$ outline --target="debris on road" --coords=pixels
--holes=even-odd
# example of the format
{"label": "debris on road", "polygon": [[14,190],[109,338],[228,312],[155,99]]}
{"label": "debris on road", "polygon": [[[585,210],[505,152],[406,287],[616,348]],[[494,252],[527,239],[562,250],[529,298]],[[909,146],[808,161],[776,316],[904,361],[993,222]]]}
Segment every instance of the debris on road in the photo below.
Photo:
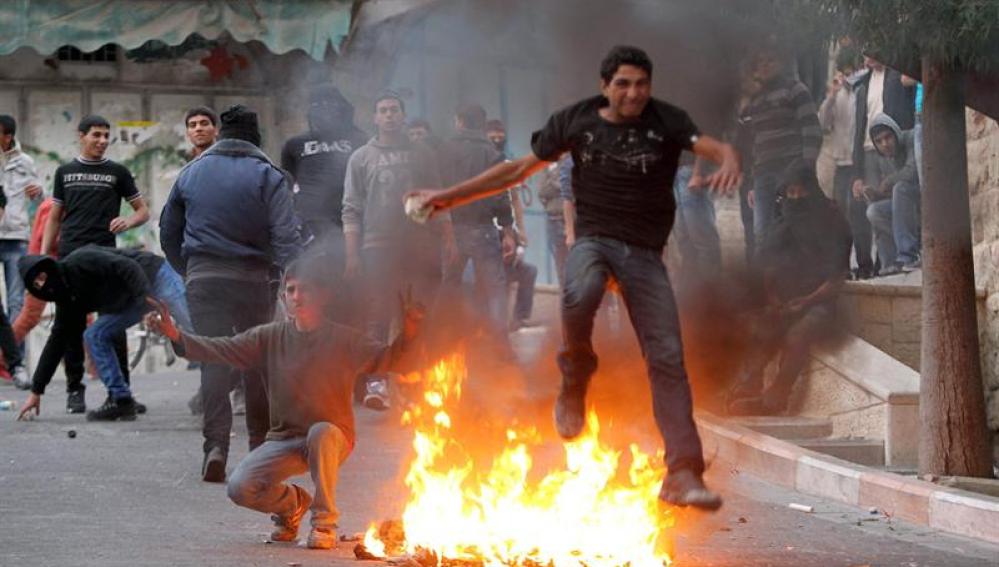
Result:
{"label": "debris on road", "polygon": [[809,506],[796,503],[791,503],[787,506],[794,510],[806,513],[811,513],[814,511],[812,506]]}
{"label": "debris on road", "polygon": [[72,439],[76,438],[77,434],[76,430],[75,429],[71,429],[67,431],[67,434],[68,438]]}

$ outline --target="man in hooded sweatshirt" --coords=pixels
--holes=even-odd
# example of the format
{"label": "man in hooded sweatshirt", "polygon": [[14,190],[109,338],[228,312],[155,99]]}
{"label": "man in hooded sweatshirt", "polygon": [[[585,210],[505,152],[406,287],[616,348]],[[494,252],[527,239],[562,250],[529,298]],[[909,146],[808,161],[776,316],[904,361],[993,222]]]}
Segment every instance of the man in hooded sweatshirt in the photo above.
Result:
{"label": "man in hooded sweatshirt", "polygon": [[873,229],[879,258],[882,265],[881,276],[913,271],[921,267],[920,220],[920,187],[914,147],[914,130],[902,131],[896,121],[885,113],[876,115],[871,124],[869,133],[878,154],[876,162],[876,178],[868,179],[873,184],[863,187],[863,196],[868,200],[867,215]]}
{"label": "man in hooded sweatshirt", "polygon": [[[41,398],[69,344],[82,334],[108,392],[108,396],[102,407],[87,413],[87,421],[130,421],[136,419],[136,405],[115,351],[115,337],[140,321],[147,308],[146,296],[151,295],[170,305],[181,327],[191,329],[182,281],[166,264],[163,258],[152,253],[134,250],[122,250],[91,245],[76,250],[60,260],[47,256],[26,256],[18,264],[27,291],[39,299],[57,303],[56,318],[35,372],[30,394],[19,414],[20,418],[39,413]],[[96,321],[85,331],[86,315],[95,311],[100,314]]]}
{"label": "man in hooded sweatshirt", "polygon": [[411,289],[420,302],[428,306],[433,305],[442,277],[441,253],[442,245],[448,262],[453,264],[458,254],[449,214],[422,225],[409,221],[404,210],[403,196],[418,187],[439,187],[441,183],[436,161],[430,149],[424,145],[412,143],[407,136],[404,103],[397,93],[385,92],[376,97],[373,118],[379,133],[350,157],[346,178],[342,217],[346,246],[346,278],[356,280],[362,276],[368,295],[369,333],[377,340],[386,340],[393,320],[392,304],[398,294]]}
{"label": "man in hooded sweatshirt", "polygon": [[[182,169],[160,216],[160,242],[169,262],[185,279],[194,330],[203,336],[228,336],[271,320],[274,304],[269,282],[272,265],[283,268],[301,252],[300,238],[294,219],[288,176],[259,149],[261,140],[256,113],[239,104],[221,114],[220,140]],[[250,449],[262,444],[268,428],[268,406],[263,375],[237,372],[222,364],[203,364],[201,382],[204,410],[204,458],[201,475],[206,482],[221,482],[225,480],[232,416],[229,394],[235,381],[244,381]]]}
{"label": "man in hooded sweatshirt", "polygon": [[354,125],[354,108],[335,87],[323,85],[313,89],[309,95],[309,104],[306,114],[309,130],[287,140],[282,150],[281,167],[291,174],[297,187],[294,200],[295,211],[318,241],[332,240],[338,249],[342,249],[342,204],[347,165],[350,155],[367,142],[367,135]]}
{"label": "man in hooded sweatshirt", "polygon": [[[762,315],[755,322],[749,354],[739,378],[729,394],[729,413],[736,415],[773,415],[785,412],[793,386],[807,361],[809,349],[833,325],[837,298],[848,274],[852,239],[849,225],[835,204],[822,194],[813,167],[800,161],[791,164],[784,175],[777,219],[764,238],[758,257],[763,270],[767,305]],[[777,376],[765,387],[763,372],[770,360],[779,353],[781,358]]]}

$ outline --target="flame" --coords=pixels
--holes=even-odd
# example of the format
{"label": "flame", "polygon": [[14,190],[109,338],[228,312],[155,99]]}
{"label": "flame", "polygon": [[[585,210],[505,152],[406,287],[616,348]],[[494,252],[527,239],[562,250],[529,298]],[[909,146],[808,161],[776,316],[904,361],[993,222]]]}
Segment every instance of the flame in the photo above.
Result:
{"label": "flame", "polygon": [[532,428],[509,426],[500,440],[502,448],[487,469],[478,470],[455,434],[456,423],[447,411],[457,406],[467,372],[462,354],[440,361],[423,375],[424,398],[404,413],[403,422],[414,427],[413,448],[415,455],[404,480],[411,493],[401,519],[405,542],[386,541],[385,530],[373,524],[365,534],[364,545],[371,553],[383,557],[394,550],[432,558],[432,562],[468,561],[485,566],[537,565],[566,566],[659,566],[671,564],[667,534],[675,519],[658,504],[657,496],[663,472],[660,459],[653,459],[633,444],[629,449],[627,475],[619,474],[622,454],[599,441],[600,422],[594,410],[587,414],[587,429],[579,439],[564,444],[565,469],[550,471],[539,479],[530,475],[533,463],[531,448],[541,445],[541,436]]}

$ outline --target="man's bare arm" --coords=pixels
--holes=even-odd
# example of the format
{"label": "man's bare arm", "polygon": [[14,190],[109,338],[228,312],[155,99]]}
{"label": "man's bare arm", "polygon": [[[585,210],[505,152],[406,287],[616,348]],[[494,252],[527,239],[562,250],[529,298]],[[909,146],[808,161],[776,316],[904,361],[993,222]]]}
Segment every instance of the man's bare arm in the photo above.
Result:
{"label": "man's bare arm", "polygon": [[435,210],[443,210],[466,204],[504,191],[522,182],[545,167],[549,163],[532,154],[511,161],[500,163],[473,178],[443,190],[423,190],[410,193],[406,197],[416,197]]}
{"label": "man's bare arm", "polygon": [[110,222],[109,229],[112,233],[117,234],[144,224],[150,219],[150,212],[148,206],[142,197],[137,197],[128,202],[133,210],[132,214],[126,217],[116,217]]}
{"label": "man's bare arm", "polygon": [[713,190],[729,194],[738,188],[741,183],[741,165],[739,155],[732,146],[706,135],[701,135],[692,148],[696,156],[708,159],[718,164],[719,168],[705,179],[705,183]]}

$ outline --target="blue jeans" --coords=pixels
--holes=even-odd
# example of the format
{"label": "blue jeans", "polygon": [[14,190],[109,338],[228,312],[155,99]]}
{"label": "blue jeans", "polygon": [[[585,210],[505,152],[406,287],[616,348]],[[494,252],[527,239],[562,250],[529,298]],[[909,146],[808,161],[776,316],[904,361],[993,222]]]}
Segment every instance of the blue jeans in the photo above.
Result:
{"label": "blue jeans", "polygon": [[510,262],[504,264],[506,281],[517,284],[513,314],[514,320],[521,322],[529,320],[533,311],[534,293],[538,271],[537,267],[521,259]]}
{"label": "blue jeans", "polygon": [[17,317],[23,306],[25,289],[23,281],[19,274],[18,261],[27,254],[27,242],[19,240],[0,240],[0,261],[3,265],[5,285],[7,292],[7,314],[9,321],[13,322]]}
{"label": "blue jeans", "polygon": [[[116,353],[114,343],[115,337],[139,322],[148,309],[144,296],[122,311],[114,313],[102,313],[92,325],[83,333],[85,342],[93,358],[98,372],[110,395],[114,399],[131,398],[131,391]],[[164,263],[152,285],[151,295],[165,303],[181,328],[191,333],[192,327],[182,281],[168,263]]]}
{"label": "blue jeans", "polygon": [[753,225],[756,242],[760,245],[766,237],[768,230],[775,222],[778,185],[779,181],[776,173],[759,172],[754,174],[753,185],[754,202],[753,213]]}
{"label": "blue jeans", "polygon": [[455,237],[459,252],[458,262],[449,267],[445,276],[445,283],[450,287],[459,287],[467,264],[470,260],[473,266],[476,292],[478,300],[476,304],[482,306],[481,313],[486,316],[496,331],[505,336],[508,307],[507,294],[507,283],[504,269],[499,232],[492,224],[485,226],[472,228],[455,226]]}
{"label": "blue jeans", "polygon": [[227,482],[227,496],[238,505],[262,512],[285,517],[292,515],[299,507],[304,489],[284,482],[290,478],[309,471],[316,493],[311,505],[311,523],[314,528],[336,529],[339,515],[335,499],[340,466],[350,454],[351,446],[345,435],[337,426],[327,422],[318,422],[311,425],[306,436],[267,441],[251,451],[239,464]]}
{"label": "blue jeans", "polygon": [[612,276],[618,283],[645,360],[650,381],[655,420],[666,445],[666,462],[671,472],[686,468],[700,474],[704,468],[701,443],[692,416],[692,397],[685,369],[678,311],[670,281],[659,250],[633,246],[615,239],[603,237],[584,237],[578,239],[570,251],[566,266],[566,281],[562,297],[563,344],[557,357],[565,388],[585,388],[597,367],[597,359],[591,340],[595,315],[605,292],[608,280]]}
{"label": "blue jeans", "polygon": [[706,188],[691,190],[688,186],[694,169],[690,166],[683,166],[678,169],[673,188],[677,206],[676,222],[674,231],[685,269],[692,269],[699,276],[715,275],[721,266],[721,248],[720,239],[716,226],[716,217],[714,205]]}
{"label": "blue jeans", "polygon": [[920,256],[920,189],[918,185],[906,182],[899,182],[895,184],[890,198],[871,203],[867,206],[867,216],[873,229],[879,257],[884,267],[894,264],[903,264],[917,261]]}

